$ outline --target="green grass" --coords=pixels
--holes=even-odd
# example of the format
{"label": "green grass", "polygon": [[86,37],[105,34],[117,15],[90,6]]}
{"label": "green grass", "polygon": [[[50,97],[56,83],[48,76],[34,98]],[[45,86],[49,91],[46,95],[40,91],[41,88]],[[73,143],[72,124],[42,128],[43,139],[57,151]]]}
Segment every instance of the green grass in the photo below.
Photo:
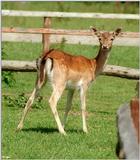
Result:
{"label": "green grass", "polygon": [[[41,53],[42,49],[42,45],[39,43],[12,43],[6,42],[1,44],[4,44],[2,45],[4,49],[3,50],[7,55],[6,59],[13,60],[33,60],[39,57]],[[127,47],[113,46],[111,52],[108,63],[111,64],[129,67],[136,68],[138,68],[139,52],[139,48],[137,47]],[[92,58],[96,56],[98,52],[99,47],[98,46],[80,45],[74,45],[64,44],[63,50],[71,54],[78,55],[83,55],[89,58]],[[61,47],[61,44],[56,44],[58,45],[51,45],[51,48],[63,49]],[[133,59],[133,62],[130,60]]]}
{"label": "green grass", "polygon": [[[40,109],[32,109],[27,117],[23,131],[19,133],[15,133],[15,130],[21,115],[22,109],[17,106],[13,107],[6,107],[4,101],[2,110],[3,120],[2,145],[3,149],[2,151],[2,155],[10,156],[11,158],[18,159],[23,158],[21,159],[29,158],[27,159],[36,158],[56,158],[56,159],[60,158],[64,159],[77,158],[81,159],[94,158],[100,159],[102,158],[107,159],[112,158],[116,158],[115,154],[116,134],[116,111],[119,106],[123,103],[130,100],[135,94],[134,89],[136,81],[129,80],[118,78],[112,77],[100,76],[95,83],[89,90],[87,97],[87,107],[88,115],[87,120],[89,132],[87,135],[82,132],[82,126],[80,113],[79,98],[78,93],[76,93],[73,104],[72,110],[68,118],[68,122],[66,128],[67,136],[65,137],[59,134],[47,101],[50,95],[50,88],[48,91],[48,86],[44,87],[42,95],[44,95],[44,108]],[[57,106],[62,120],[63,115],[66,96],[66,90]],[[27,92],[32,89],[32,82],[29,87],[25,82]],[[25,75],[21,75],[26,78],[24,80],[27,82],[32,78],[30,76],[26,77]],[[20,87],[20,92],[24,91],[24,89]],[[17,82],[21,80],[16,78]],[[18,89],[16,89],[16,90],[18,94]]]}
{"label": "green grass", "polygon": [[2,2],[2,9],[20,10],[29,10],[52,11],[57,11],[74,12],[96,12],[113,13],[121,13],[119,12],[126,13],[130,13],[134,14],[139,13],[139,5],[138,3],[134,3],[126,4],[124,3],[117,7],[116,3],[112,2],[40,2],[28,2],[24,3],[16,2]]}
{"label": "green grass", "polygon": [[[78,92],[75,93],[72,109],[68,117],[68,121],[66,127],[67,136],[65,137],[58,133],[56,124],[49,107],[48,100],[51,94],[51,88],[48,83],[39,94],[43,96],[43,102],[42,100],[43,107],[39,109],[33,107],[31,111],[27,116],[23,131],[16,133],[15,130],[19,121],[22,112],[22,108],[18,106],[8,105],[3,96],[2,97],[2,156],[8,156],[13,159],[83,159],[116,159],[115,151],[115,147],[117,139],[116,124],[116,112],[120,105],[124,103],[129,102],[131,98],[135,96],[135,89],[136,81],[127,79],[108,76],[99,76],[91,86],[88,91],[87,98],[87,121],[89,133],[85,135],[82,131],[82,125],[80,109],[80,101]],[[17,2],[2,2],[2,9],[9,9],[40,10],[61,11],[85,12],[126,13],[138,13],[138,7],[136,3],[128,4],[126,9],[126,4],[122,3],[119,10],[116,9],[115,3],[107,2],[103,3],[99,2],[86,3],[80,2],[33,2],[27,2],[24,4]],[[89,28],[90,25],[94,25],[102,29],[111,30],[116,29],[116,26],[123,26],[123,31],[138,31],[138,21],[132,20],[110,20],[88,19],[85,24],[85,19],[53,19],[52,25],[54,28],[85,29]],[[42,45],[38,43],[14,43],[4,42],[2,45],[3,50],[7,55],[5,59],[16,60],[35,60],[41,53],[42,49]],[[138,63],[139,47],[123,47],[113,46],[108,62],[108,64],[117,65],[135,68],[139,68]],[[9,87],[4,83],[2,81],[2,94],[9,94],[12,98],[16,98],[19,94],[23,93],[28,94],[32,91],[36,77],[36,73],[24,73],[18,72],[14,74],[16,82],[13,87]],[[98,51],[98,46],[78,45],[70,45],[52,44],[51,48],[58,48],[75,55],[83,55],[89,58],[95,57]],[[2,26],[42,27],[42,19],[36,18],[30,18],[4,17],[2,20]],[[66,101],[66,92],[65,90],[58,104],[58,109],[61,119],[63,118],[64,108]]]}
{"label": "green grass", "polygon": [[[18,2],[2,2],[2,9],[6,9],[25,10],[46,11],[56,11],[77,12],[90,12],[111,13],[127,13],[138,14],[139,10],[138,3],[122,4],[121,4],[119,8],[117,8],[116,3],[112,2],[64,2],[34,2],[26,2],[25,4]],[[118,27],[122,27],[124,32],[125,31],[139,31],[139,21],[137,20],[124,20],[118,19],[120,20],[112,19],[94,19],[68,18],[63,18],[65,19],[59,18],[52,18],[52,28],[56,28],[61,29],[59,28],[68,29],[89,29],[89,26],[93,25],[103,30],[113,30]],[[33,28],[38,27],[42,27],[43,25],[43,18],[20,17],[6,17],[6,21],[3,17],[2,26],[17,27],[31,27]]]}
{"label": "green grass", "polygon": [[[79,98],[77,92],[74,99],[72,111],[68,118],[68,122],[66,127],[67,135],[66,137],[61,136],[57,131],[55,123],[51,113],[47,102],[50,92],[51,91],[47,91],[47,87],[44,87],[45,91],[43,95],[45,95],[44,104],[44,108],[38,110],[33,108],[29,114],[25,122],[25,126],[23,131],[19,133],[15,133],[15,129],[21,114],[22,109],[18,108],[18,106],[12,107],[5,107],[3,101],[3,110],[2,108],[3,121],[2,146],[3,148],[2,153],[15,159],[26,158],[30,159],[33,158],[85,158],[115,158],[114,149],[115,151],[116,137],[116,128],[115,119],[116,111],[119,105],[130,99],[135,95],[134,89],[135,85],[135,81],[118,78],[110,77],[100,76],[95,83],[90,89],[88,93],[87,106],[88,114],[87,123],[88,121],[89,134],[86,135],[82,133],[82,128],[80,112],[79,105]],[[62,99],[59,103],[58,108],[62,119],[63,113],[63,107],[65,103],[66,94],[64,92]],[[23,75],[26,81],[29,81],[31,77]],[[32,87],[25,84],[28,88],[28,92]],[[17,82],[21,79],[16,78]],[[20,92],[24,91],[20,88]]]}

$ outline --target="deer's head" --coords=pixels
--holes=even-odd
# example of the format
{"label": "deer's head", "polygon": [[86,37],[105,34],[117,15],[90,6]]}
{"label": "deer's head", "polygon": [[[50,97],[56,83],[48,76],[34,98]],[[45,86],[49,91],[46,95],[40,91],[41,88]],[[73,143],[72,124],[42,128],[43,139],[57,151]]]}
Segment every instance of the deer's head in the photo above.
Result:
{"label": "deer's head", "polygon": [[117,28],[114,32],[110,33],[112,32],[101,32],[96,29],[97,28],[91,27],[90,26],[91,31],[97,36],[100,43],[101,48],[104,50],[110,50],[112,46],[112,44],[116,36],[118,36],[121,32],[121,28]]}

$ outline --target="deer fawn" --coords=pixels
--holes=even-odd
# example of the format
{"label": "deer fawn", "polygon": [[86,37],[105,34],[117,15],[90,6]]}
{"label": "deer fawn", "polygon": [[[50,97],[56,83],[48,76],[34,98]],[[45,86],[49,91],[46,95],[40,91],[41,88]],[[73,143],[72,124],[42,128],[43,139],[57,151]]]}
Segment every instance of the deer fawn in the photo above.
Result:
{"label": "deer fawn", "polygon": [[[117,35],[121,32],[120,28],[116,29],[115,32],[110,33],[108,32],[100,32],[95,28],[91,27],[91,32],[97,36],[100,43],[100,48],[98,54],[95,58],[91,59],[89,59],[83,56],[76,56],[65,53],[65,52],[53,49],[43,54],[41,58],[38,59],[37,64],[37,78],[36,82],[35,87],[27,103],[23,112],[23,114],[19,124],[17,128],[17,130],[21,130],[23,126],[23,124],[25,117],[31,106],[39,90],[48,79],[51,83],[53,90],[52,94],[49,100],[50,107],[51,109],[57,124],[59,132],[65,135],[64,127],[66,122],[67,116],[71,108],[73,95],[75,90],[78,89],[80,92],[80,96],[82,116],[83,126],[83,131],[87,133],[86,116],[86,93],[88,88],[92,81],[94,81],[97,75],[102,72],[104,66],[108,58],[109,52],[111,49],[113,40],[114,40]],[[64,120],[62,126],[57,110],[57,103],[61,96],[65,88],[69,89],[68,90],[67,98],[67,102],[65,110]]]}

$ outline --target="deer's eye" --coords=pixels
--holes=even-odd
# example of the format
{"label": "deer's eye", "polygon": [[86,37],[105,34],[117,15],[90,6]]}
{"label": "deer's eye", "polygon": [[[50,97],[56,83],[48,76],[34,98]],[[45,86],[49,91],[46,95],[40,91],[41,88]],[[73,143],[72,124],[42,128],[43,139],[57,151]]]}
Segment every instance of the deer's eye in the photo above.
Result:
{"label": "deer's eye", "polygon": [[101,38],[99,38],[99,41],[101,41]]}

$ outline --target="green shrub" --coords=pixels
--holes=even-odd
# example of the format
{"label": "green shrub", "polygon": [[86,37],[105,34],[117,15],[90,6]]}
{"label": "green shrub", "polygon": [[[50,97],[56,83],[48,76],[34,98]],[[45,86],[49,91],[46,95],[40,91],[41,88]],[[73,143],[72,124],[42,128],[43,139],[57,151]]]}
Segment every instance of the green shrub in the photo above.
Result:
{"label": "green shrub", "polygon": [[[14,86],[15,82],[14,73],[10,71],[2,71],[2,82],[4,82],[7,86],[11,87]],[[6,51],[5,53],[4,48],[2,48],[2,59],[5,59],[7,56]]]}
{"label": "green shrub", "polygon": [[[25,93],[23,93],[19,94],[19,95],[15,97],[10,95],[6,95],[2,96],[4,97],[4,100],[7,106],[10,107],[17,107],[24,108],[28,99],[26,95],[25,97]],[[33,104],[33,108],[35,108],[39,109],[43,107],[42,100],[43,100],[42,96],[38,96]]]}

